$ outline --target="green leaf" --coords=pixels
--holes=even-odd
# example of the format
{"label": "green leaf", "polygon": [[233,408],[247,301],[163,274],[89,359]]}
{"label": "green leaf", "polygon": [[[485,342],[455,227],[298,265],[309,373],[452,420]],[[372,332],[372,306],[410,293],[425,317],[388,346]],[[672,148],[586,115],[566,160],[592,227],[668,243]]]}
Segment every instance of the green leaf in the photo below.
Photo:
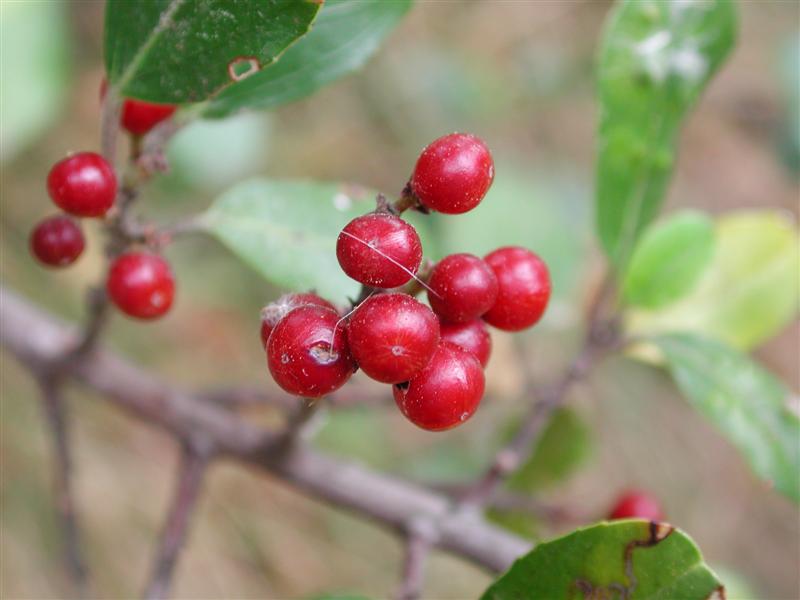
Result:
{"label": "green leaf", "polygon": [[682,297],[690,291],[712,259],[714,247],[714,233],[713,222],[704,214],[693,211],[684,211],[647,230],[634,251],[622,287],[623,298],[627,303],[651,309],[662,307]]}
{"label": "green leaf", "polygon": [[699,549],[685,533],[666,524],[648,523],[640,519],[598,524],[578,530],[563,537],[536,546],[532,552],[515,562],[511,569],[488,588],[481,600],[515,600],[539,598],[550,600],[589,598],[624,598],[628,600],[723,600],[725,588],[704,562]]}
{"label": "green leaf", "polygon": [[689,334],[674,334],[657,337],[652,340],[664,354],[668,367],[677,384],[692,405],[712,422],[744,455],[754,472],[771,483],[779,491],[800,503],[800,417],[790,406],[790,394],[778,380],[753,362],[745,355],[718,342]]}
{"label": "green leaf", "polygon": [[4,163],[15,157],[35,138],[44,132],[65,106],[64,100],[70,73],[70,56],[67,25],[68,19],[67,4],[58,2],[1,2],[0,7],[0,71],[2,75],[2,85],[0,89],[0,105],[2,109],[2,126],[0,130],[0,160]]}
{"label": "green leaf", "polygon": [[206,116],[220,117],[242,108],[272,108],[307,96],[327,84],[362,67],[411,6],[413,0],[326,0],[310,33],[286,51],[279,61],[241,82],[224,90],[210,101],[204,112]]}
{"label": "green leaf", "polygon": [[734,45],[736,22],[735,7],[731,0],[685,1],[621,0],[613,11],[603,38],[599,64],[599,154],[596,168],[597,190],[597,227],[600,240],[612,263],[621,269],[628,260],[639,235],[658,212],[671,174],[678,132],[685,115]]}
{"label": "green leaf", "polygon": [[748,349],[773,336],[796,317],[800,300],[800,238],[796,227],[785,215],[768,211],[741,211],[718,219],[715,232],[716,246],[711,264],[705,269],[699,281],[688,295],[665,309],[654,311],[632,310],[626,316],[626,330],[637,336],[676,331],[693,332],[723,340],[740,349]]}
{"label": "green leaf", "polygon": [[[343,303],[358,294],[359,284],[346,276],[339,266],[336,256],[336,240],[341,229],[355,217],[374,210],[375,191],[340,184],[303,181],[276,181],[253,179],[239,184],[221,194],[201,219],[200,224],[239,257],[272,283],[291,290],[306,291],[313,289],[334,303]],[[418,218],[414,224],[427,251],[436,249],[423,224]]]}
{"label": "green leaf", "polygon": [[174,103],[196,102],[204,100],[225,86],[242,79],[244,75],[272,64],[290,44],[308,31],[321,4],[320,0],[254,0],[230,2],[185,0],[109,0],[106,8],[104,45],[106,69],[110,83],[118,88],[122,95],[155,102]]}
{"label": "green leaf", "polygon": [[590,431],[587,425],[575,411],[566,408],[556,411],[542,435],[532,455],[508,481],[509,488],[519,491],[528,492],[537,491],[561,482],[575,472],[591,454],[591,444]]}

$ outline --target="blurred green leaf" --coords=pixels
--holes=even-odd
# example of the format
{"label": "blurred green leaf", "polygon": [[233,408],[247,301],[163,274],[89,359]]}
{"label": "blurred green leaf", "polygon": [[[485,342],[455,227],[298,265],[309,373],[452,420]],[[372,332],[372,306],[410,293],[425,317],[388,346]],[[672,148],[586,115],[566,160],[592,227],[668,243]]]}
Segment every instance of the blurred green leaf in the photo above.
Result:
{"label": "blurred green leaf", "polygon": [[599,155],[596,167],[597,191],[597,230],[602,244],[612,263],[621,269],[628,260],[640,234],[659,211],[671,173],[678,131],[684,117],[733,47],[736,27],[736,10],[732,0],[685,1],[623,0],[617,4],[609,18],[600,53],[599,68],[600,121],[599,126]]}
{"label": "blurred green leaf", "polygon": [[495,180],[485,199],[474,210],[462,215],[434,215],[443,253],[468,252],[482,256],[501,246],[516,245],[527,247],[541,256],[547,263],[552,277],[554,294],[560,298],[572,298],[582,275],[582,266],[589,241],[588,191],[572,173],[523,174],[511,167],[504,170],[502,158],[496,161],[500,174]]}
{"label": "blurred green leaf", "polygon": [[[201,218],[200,224],[240,258],[272,283],[294,291],[316,290],[319,294],[335,303],[341,304],[358,294],[359,284],[347,277],[339,266],[336,256],[336,240],[341,229],[355,217],[374,210],[375,191],[341,184],[303,181],[253,179],[238,184],[221,195]],[[423,221],[417,219],[414,224],[426,250],[435,252],[435,247]]]}
{"label": "blurred green leaf", "polygon": [[326,413],[323,426],[314,437],[314,445],[323,450],[356,459],[360,462],[375,468],[386,469],[391,465],[395,456],[390,445],[386,443],[388,432],[379,412],[363,407],[354,408],[339,408]]}
{"label": "blurred green leaf", "polygon": [[753,362],[745,355],[718,342],[689,334],[674,334],[655,337],[653,341],[663,353],[672,376],[690,403],[709,420],[738,447],[756,474],[770,482],[779,491],[800,503],[800,419],[790,406],[790,394],[778,380]]}
{"label": "blurred green leaf", "polygon": [[0,162],[4,163],[10,160],[46,129],[64,106],[64,99],[70,74],[70,56],[67,26],[67,4],[56,2],[1,2],[0,7],[0,71],[2,73],[2,85],[0,89],[0,104],[2,108],[2,122],[0,128]]}
{"label": "blurred green leaf", "polygon": [[714,571],[725,584],[726,592],[726,600],[752,600],[764,597],[764,595],[757,592],[755,587],[741,572],[725,566],[714,565]]}
{"label": "blurred green leaf", "polygon": [[774,335],[796,317],[800,300],[800,240],[797,229],[784,215],[767,211],[741,211],[720,218],[716,226],[716,246],[712,261],[690,293],[679,301],[660,311],[633,310],[627,316],[626,328],[630,333],[639,336],[655,333],[679,331],[694,332],[723,340],[740,349],[749,349]]}
{"label": "blurred green leaf", "polygon": [[239,2],[185,2],[181,0],[109,0],[106,7],[104,45],[106,70],[111,84],[117,86],[122,95],[155,102],[174,103],[197,102],[204,100],[224,87],[242,78],[251,69],[262,69],[273,63],[290,44],[308,31],[322,3],[314,0]]}
{"label": "blurred green leaf", "polygon": [[536,546],[532,552],[516,561],[510,570],[489,587],[482,596],[482,600],[514,600],[539,598],[551,600],[582,598],[625,598],[629,600],[659,599],[704,600],[724,598],[724,588],[711,570],[705,564],[698,548],[685,533],[666,524],[659,526],[640,520],[631,520],[599,524],[577,530],[563,537]]}
{"label": "blurred green leaf", "polygon": [[662,307],[682,297],[692,289],[712,258],[714,247],[714,229],[712,220],[701,212],[683,211],[648,229],[637,245],[627,269],[622,287],[623,298],[627,303],[651,309]]}
{"label": "blurred green leaf", "polygon": [[571,409],[563,408],[555,413],[541,436],[535,450],[529,458],[509,480],[507,485],[514,490],[528,492],[537,491],[563,481],[575,472],[591,454],[591,438],[590,429],[579,415]]}
{"label": "blurred green leaf", "polygon": [[800,174],[800,34],[795,33],[783,46],[779,62],[779,76],[785,108],[778,126],[778,141],[782,159],[786,164],[796,175]]}
{"label": "blurred green leaf", "polygon": [[205,116],[220,117],[242,108],[272,108],[304,97],[327,84],[363,66],[385,38],[410,8],[413,0],[327,0],[309,33],[286,51],[279,61],[239,83],[224,90],[210,101],[204,112]]}
{"label": "blurred green leaf", "polygon": [[166,177],[173,181],[178,181],[211,193],[218,191],[247,176],[253,176],[260,170],[269,149],[270,115],[245,113],[220,121],[199,120],[193,122],[178,132],[170,142],[167,151],[170,169]]}
{"label": "blurred green leaf", "polygon": [[365,596],[345,593],[330,593],[311,597],[311,600],[369,600],[369,598]]}

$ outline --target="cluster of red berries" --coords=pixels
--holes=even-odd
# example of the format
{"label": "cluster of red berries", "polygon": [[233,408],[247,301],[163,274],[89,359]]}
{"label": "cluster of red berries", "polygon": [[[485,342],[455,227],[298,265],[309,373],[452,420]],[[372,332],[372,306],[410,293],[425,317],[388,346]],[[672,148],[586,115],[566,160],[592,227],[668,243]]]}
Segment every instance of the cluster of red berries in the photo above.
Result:
{"label": "cluster of red berries", "polygon": [[[81,228],[73,217],[92,218],[104,218],[113,206],[117,195],[118,183],[114,168],[101,155],[91,152],[82,152],[71,155],[55,164],[48,175],[47,187],[50,198],[65,213],[46,218],[33,229],[30,238],[31,253],[43,264],[52,267],[64,267],[76,261],[85,248],[85,240]],[[131,251],[116,257],[111,265],[106,284],[109,297],[125,313],[136,318],[151,319],[163,315],[171,306],[174,294],[174,282],[169,265],[162,257],[152,253]],[[134,135],[142,135],[172,114],[177,107],[126,99],[122,107],[121,126]],[[105,93],[105,81],[101,92]]]}
{"label": "cluster of red berries", "polygon": [[[451,254],[433,266],[425,277],[418,276],[423,254],[420,238],[413,226],[399,217],[399,209],[382,204],[375,212],[356,218],[344,227],[337,240],[337,258],[344,272],[371,292],[345,316],[327,301],[313,294],[289,294],[263,309],[261,334],[271,375],[283,389],[298,396],[318,398],[341,387],[358,368],[375,380],[393,385],[394,398],[402,413],[419,427],[430,430],[447,430],[467,420],[476,410],[484,392],[484,373],[491,349],[491,338],[486,324],[511,332],[535,325],[545,311],[550,296],[550,280],[546,264],[531,251],[516,246],[497,249],[482,259],[470,254]],[[494,169],[491,154],[482,141],[473,135],[453,134],[437,139],[422,151],[402,199],[420,210],[456,214],[468,211],[480,203],[493,181]],[[413,279],[426,289],[430,308],[401,288]]]}

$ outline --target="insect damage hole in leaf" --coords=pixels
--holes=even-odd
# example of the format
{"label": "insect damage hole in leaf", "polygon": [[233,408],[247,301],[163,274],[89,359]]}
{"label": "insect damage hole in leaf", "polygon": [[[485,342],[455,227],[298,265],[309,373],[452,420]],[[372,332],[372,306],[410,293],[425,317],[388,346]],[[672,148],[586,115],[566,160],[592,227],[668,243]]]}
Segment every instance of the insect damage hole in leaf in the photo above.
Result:
{"label": "insect damage hole in leaf", "polygon": [[235,82],[239,82],[260,71],[261,67],[257,58],[253,56],[243,56],[233,59],[228,65],[228,73],[231,79]]}

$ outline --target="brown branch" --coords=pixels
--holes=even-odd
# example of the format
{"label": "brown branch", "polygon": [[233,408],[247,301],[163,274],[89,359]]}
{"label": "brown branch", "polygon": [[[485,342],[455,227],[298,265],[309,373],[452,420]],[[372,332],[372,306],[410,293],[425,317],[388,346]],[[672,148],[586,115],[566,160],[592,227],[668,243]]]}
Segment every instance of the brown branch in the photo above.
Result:
{"label": "brown branch", "polygon": [[88,571],[81,547],[80,532],[72,488],[72,464],[67,423],[67,415],[64,397],[61,393],[61,382],[55,377],[48,374],[40,374],[39,381],[42,393],[43,407],[53,444],[53,484],[55,499],[55,505],[62,531],[65,563],[76,593],[80,597],[87,597]]}
{"label": "brown branch", "polygon": [[144,597],[149,600],[160,600],[167,597],[172,583],[175,569],[179,555],[187,540],[191,519],[201,492],[204,477],[211,454],[211,448],[207,446],[183,444],[181,455],[181,463],[179,467],[176,488],[161,534],[158,548],[153,564],[150,578],[145,590]]}
{"label": "brown branch", "polygon": [[[200,434],[218,449],[222,456],[264,469],[311,496],[362,515],[394,530],[405,532],[414,520],[425,519],[436,526],[436,546],[465,558],[493,572],[503,572],[517,558],[531,548],[529,542],[492,525],[475,511],[453,511],[450,498],[420,486],[324,455],[301,444],[282,456],[267,452],[279,436],[248,422],[217,405],[205,402],[198,396],[173,386],[123,360],[113,353],[97,348],[94,352],[70,363],[64,374],[103,395],[114,405],[187,441]],[[59,359],[74,343],[74,331],[9,291],[0,288],[0,342],[26,365],[35,368]]]}

